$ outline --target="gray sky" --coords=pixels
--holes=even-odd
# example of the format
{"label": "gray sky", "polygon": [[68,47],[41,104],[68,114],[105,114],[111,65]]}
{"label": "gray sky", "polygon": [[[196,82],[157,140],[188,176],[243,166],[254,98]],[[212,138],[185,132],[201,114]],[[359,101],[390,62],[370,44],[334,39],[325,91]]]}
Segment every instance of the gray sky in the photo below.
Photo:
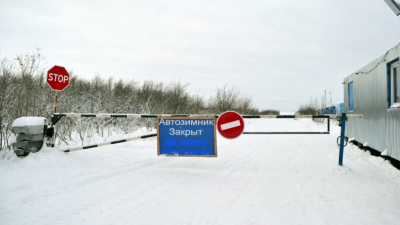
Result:
{"label": "gray sky", "polygon": [[17,54],[30,52],[37,48],[41,48],[48,66],[61,65],[78,74],[89,79],[97,73],[105,77],[111,76],[128,80],[133,79],[137,81],[150,80],[169,82],[178,79],[190,84],[188,90],[194,94],[199,93],[207,97],[215,92],[216,87],[222,87],[226,84],[237,87],[243,94],[252,96],[256,105],[261,109],[279,109],[283,111],[295,111],[301,103],[307,103],[311,96],[322,98],[324,90],[332,93],[333,102],[343,102],[343,78],[383,54],[392,47],[400,42],[400,20],[390,9],[383,0],[336,0],[234,1],[98,1],[5,1],[0,1],[0,57],[12,58]]}

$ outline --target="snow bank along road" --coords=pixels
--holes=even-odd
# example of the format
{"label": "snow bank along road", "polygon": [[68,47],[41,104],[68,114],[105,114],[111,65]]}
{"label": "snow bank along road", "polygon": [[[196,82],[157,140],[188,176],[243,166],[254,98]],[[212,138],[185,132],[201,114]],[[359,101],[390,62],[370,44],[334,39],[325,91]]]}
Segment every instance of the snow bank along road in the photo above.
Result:
{"label": "snow bank along road", "polygon": [[[18,158],[10,154],[0,161],[0,224],[320,224],[400,224],[400,172],[383,159],[375,157],[352,146],[345,147],[344,167],[338,166],[338,150],[336,146],[336,139],[341,129],[333,124],[330,135],[244,135],[234,140],[227,140],[218,135],[218,158],[177,157],[158,157],[156,151],[157,144],[155,138],[126,143],[71,153],[65,153],[46,148],[25,158]],[[308,119],[258,120],[246,120],[246,131],[321,131],[326,129],[326,125],[320,126]]]}

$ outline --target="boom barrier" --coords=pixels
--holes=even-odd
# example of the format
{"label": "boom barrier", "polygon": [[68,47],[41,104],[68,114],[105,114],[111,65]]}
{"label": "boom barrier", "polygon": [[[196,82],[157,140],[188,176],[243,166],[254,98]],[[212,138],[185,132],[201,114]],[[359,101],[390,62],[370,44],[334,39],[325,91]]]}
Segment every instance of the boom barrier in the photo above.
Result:
{"label": "boom barrier", "polygon": [[[218,119],[219,115],[202,114],[106,114],[102,113],[98,114],[84,113],[56,113],[52,116],[51,121],[52,125],[54,125],[63,117],[70,117],[75,118],[84,117],[88,117],[95,118],[93,117],[102,118],[146,118],[169,117],[214,117]],[[296,119],[307,118],[316,119],[318,118],[327,119],[327,131],[323,132],[243,132],[243,134],[330,134],[330,119],[339,119],[342,117],[339,115],[243,115],[242,117],[245,119]],[[348,118],[363,118],[363,115],[351,114],[346,116]]]}
{"label": "boom barrier", "polygon": [[[345,124],[348,118],[364,118],[364,115],[358,114],[348,114],[344,113],[341,115],[243,115],[242,118],[247,119],[296,119],[307,118],[316,119],[318,118],[327,119],[327,132],[243,132],[243,134],[330,134],[330,119],[337,119],[340,121],[341,129],[340,142],[339,161],[339,165],[342,166],[343,162],[343,150],[344,146],[345,132]],[[169,117],[214,117],[218,119],[219,115],[197,114],[185,114],[181,115],[171,114],[107,114],[99,113],[101,114],[81,113],[55,113],[51,118],[48,130],[51,131],[46,134],[46,137],[51,138],[52,145],[50,146],[54,147],[55,137],[53,128],[59,120],[63,117],[72,117],[77,118],[81,117],[114,118],[146,118]],[[114,141],[97,144],[86,146],[79,147],[63,150],[65,152],[69,152],[104,146],[109,145],[153,137],[157,136],[157,134],[150,134],[141,136]]]}
{"label": "boom barrier", "polygon": [[[101,114],[82,113],[54,113],[51,119],[51,125],[55,125],[62,117],[73,117],[77,118],[82,117],[87,117],[110,118],[147,118],[168,117],[214,117],[218,118],[220,115],[202,114],[106,114],[100,113]],[[287,119],[294,118],[292,119],[301,118],[323,118],[338,119],[343,117],[340,115],[243,115],[242,117],[246,119]],[[355,114],[350,114],[345,117],[348,118],[363,118],[363,115]]]}
{"label": "boom barrier", "polygon": [[130,141],[144,139],[157,136],[157,133],[153,134],[152,134],[140,136],[129,138],[118,140],[110,142],[105,142],[92,145],[85,146],[72,148],[71,149],[63,150],[65,152],[70,152],[75,151],[88,149],[92,148],[105,146],[108,145],[116,144]]}

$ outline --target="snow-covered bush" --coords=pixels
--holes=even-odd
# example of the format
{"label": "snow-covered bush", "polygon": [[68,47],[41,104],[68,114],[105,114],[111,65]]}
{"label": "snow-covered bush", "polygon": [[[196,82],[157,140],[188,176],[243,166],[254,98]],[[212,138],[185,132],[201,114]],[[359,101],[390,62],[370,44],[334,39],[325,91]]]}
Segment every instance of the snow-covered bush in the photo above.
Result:
{"label": "snow-covered bush", "polygon": [[[207,99],[199,95],[191,95],[187,90],[187,84],[177,80],[168,83],[150,81],[138,82],[134,80],[115,80],[111,77],[107,78],[97,75],[90,80],[85,79],[68,70],[70,77],[70,85],[63,91],[58,93],[57,113],[125,113],[148,114],[216,114],[231,110],[244,114],[258,114],[258,110],[254,107],[251,97],[240,94],[239,90],[233,87],[229,90],[226,85],[221,89],[217,88],[216,94]],[[54,109],[54,92],[48,86],[45,79],[48,66],[42,64],[43,59],[38,48],[35,52],[19,55],[13,60],[2,59],[0,66],[0,134],[1,150],[9,149],[13,137],[10,131],[12,122],[17,118],[25,116],[37,116],[50,118]],[[155,128],[157,120],[151,119],[93,118],[63,118],[57,125],[56,134],[57,144],[64,142],[68,144],[76,139],[76,134],[83,145],[96,133],[103,137],[109,135],[114,132],[127,133],[134,131],[140,127]]]}

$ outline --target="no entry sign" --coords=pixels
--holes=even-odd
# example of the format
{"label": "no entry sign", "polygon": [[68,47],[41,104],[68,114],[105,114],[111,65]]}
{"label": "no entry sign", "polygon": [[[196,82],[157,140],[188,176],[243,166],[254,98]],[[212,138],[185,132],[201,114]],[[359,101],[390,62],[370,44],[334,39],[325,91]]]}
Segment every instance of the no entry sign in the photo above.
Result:
{"label": "no entry sign", "polygon": [[244,129],[244,121],[241,115],[235,112],[230,111],[224,113],[218,118],[217,125],[219,133],[224,137],[229,139],[233,139],[238,137],[243,133]]}
{"label": "no entry sign", "polygon": [[68,73],[64,67],[59,66],[55,66],[49,70],[47,74],[47,82],[52,89],[57,91],[61,91],[65,89],[69,84],[70,77]]}

